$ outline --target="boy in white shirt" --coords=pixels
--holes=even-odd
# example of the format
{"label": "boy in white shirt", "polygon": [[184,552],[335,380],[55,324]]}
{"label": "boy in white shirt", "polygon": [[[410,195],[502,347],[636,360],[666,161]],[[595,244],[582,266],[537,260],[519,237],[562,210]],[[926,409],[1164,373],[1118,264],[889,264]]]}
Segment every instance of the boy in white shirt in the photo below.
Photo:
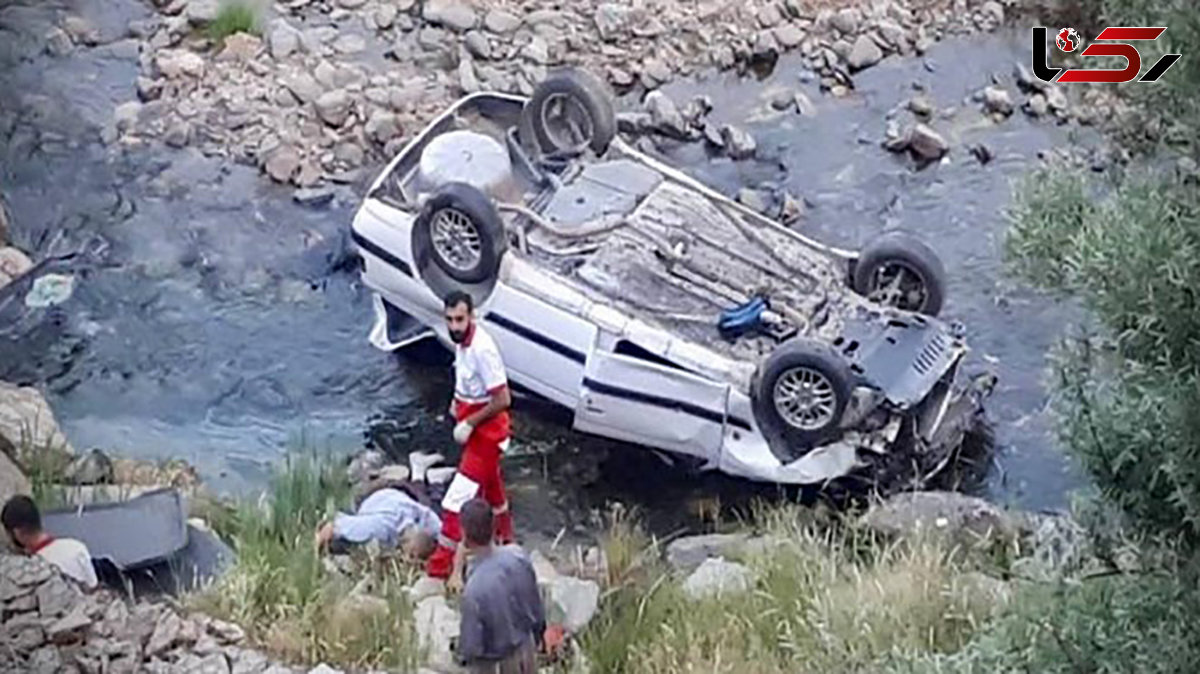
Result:
{"label": "boy in white shirt", "polygon": [[22,494],[11,498],[0,512],[0,519],[9,537],[28,554],[41,556],[67,576],[73,579],[89,590],[95,588],[98,582],[88,548],[81,542],[74,539],[53,537],[43,530],[39,510],[31,498]]}

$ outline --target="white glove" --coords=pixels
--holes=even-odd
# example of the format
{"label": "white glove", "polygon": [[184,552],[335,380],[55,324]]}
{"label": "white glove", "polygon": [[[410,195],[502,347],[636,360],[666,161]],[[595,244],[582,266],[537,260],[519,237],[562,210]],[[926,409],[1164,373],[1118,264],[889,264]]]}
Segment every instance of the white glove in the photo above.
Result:
{"label": "white glove", "polygon": [[460,421],[455,426],[453,430],[453,437],[456,442],[461,445],[465,443],[474,429],[473,425],[465,421]]}

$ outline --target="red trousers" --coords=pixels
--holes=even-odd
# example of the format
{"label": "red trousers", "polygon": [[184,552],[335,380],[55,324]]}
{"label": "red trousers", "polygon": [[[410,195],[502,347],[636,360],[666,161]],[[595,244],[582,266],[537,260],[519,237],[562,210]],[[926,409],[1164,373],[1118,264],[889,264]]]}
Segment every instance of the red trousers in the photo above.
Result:
{"label": "red trousers", "polygon": [[[505,411],[494,416],[473,430],[464,446],[457,472],[442,502],[442,528],[438,540],[438,546],[426,563],[426,572],[430,577],[447,578],[452,571],[455,551],[463,536],[458,512],[467,501],[477,497],[483,498],[493,509],[493,534],[498,544],[513,543],[514,531],[500,464],[503,443],[507,442],[510,432],[509,412]],[[460,421],[483,407],[486,403],[467,404],[460,401],[455,403],[455,419]]]}

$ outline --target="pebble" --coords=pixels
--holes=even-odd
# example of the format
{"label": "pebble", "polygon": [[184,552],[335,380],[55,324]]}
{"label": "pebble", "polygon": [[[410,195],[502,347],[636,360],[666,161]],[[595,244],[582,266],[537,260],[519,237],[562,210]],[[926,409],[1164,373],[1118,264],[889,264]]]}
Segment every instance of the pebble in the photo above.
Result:
{"label": "pebble", "polygon": [[492,9],[484,16],[484,27],[490,32],[503,35],[515,32],[522,22],[520,18],[511,13],[502,10]]}

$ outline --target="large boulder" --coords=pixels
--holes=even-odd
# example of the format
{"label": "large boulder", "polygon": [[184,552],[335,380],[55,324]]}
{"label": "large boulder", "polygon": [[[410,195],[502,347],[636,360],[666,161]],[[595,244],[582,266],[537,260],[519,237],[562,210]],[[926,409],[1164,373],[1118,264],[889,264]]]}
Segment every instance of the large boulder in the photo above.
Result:
{"label": "large boulder", "polygon": [[666,557],[669,564],[675,569],[681,571],[691,571],[710,558],[733,556],[746,545],[749,538],[747,534],[716,534],[682,537],[670,543],[666,549]]}
{"label": "large boulder", "polygon": [[1018,521],[996,506],[982,499],[955,492],[928,491],[898,494],[871,508],[861,519],[862,524],[879,533],[891,537],[928,537],[968,546],[983,542],[1014,539],[1020,532]]}
{"label": "large boulder", "polygon": [[41,393],[30,387],[20,387],[0,381],[0,436],[4,437],[19,451],[40,451],[50,450],[74,454],[73,450],[56,423],[53,413]]}
{"label": "large boulder", "polygon": [[682,587],[685,594],[692,600],[699,600],[741,594],[751,590],[755,581],[755,575],[747,566],[734,562],[727,561],[722,558],[711,558],[706,560],[685,579]]}
{"label": "large boulder", "polygon": [[557,576],[544,583],[542,589],[546,602],[547,619],[549,623],[562,625],[569,634],[577,634],[582,631],[594,616],[598,607],[600,588],[596,582],[567,576]]}

